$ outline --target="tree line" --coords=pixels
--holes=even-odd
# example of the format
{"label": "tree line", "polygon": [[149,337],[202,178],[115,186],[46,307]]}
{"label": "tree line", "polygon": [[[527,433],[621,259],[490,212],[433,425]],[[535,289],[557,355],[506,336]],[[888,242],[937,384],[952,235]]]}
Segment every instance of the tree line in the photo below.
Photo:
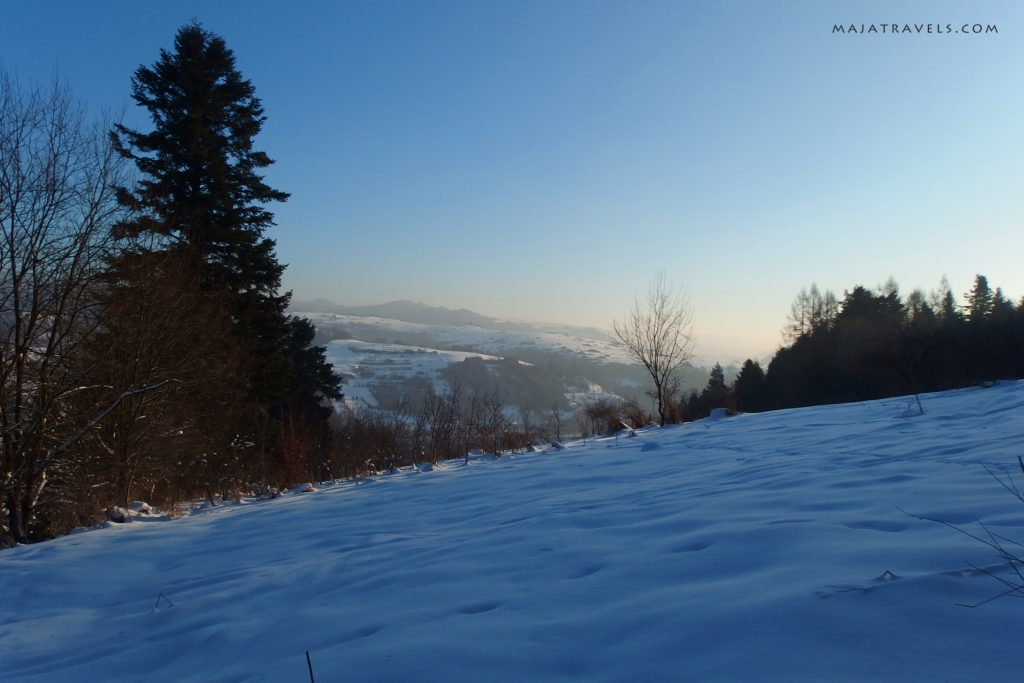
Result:
{"label": "tree line", "polygon": [[902,297],[894,279],[873,290],[859,285],[844,293],[842,300],[830,291],[821,291],[814,285],[800,292],[793,303],[784,333],[787,343],[777,351],[765,370],[748,358],[731,387],[724,387],[720,377],[716,386],[689,398],[693,407],[708,408],[709,401],[736,410],[755,411],[864,400],[952,389],[996,380],[1024,378],[1024,298],[1016,304],[997,286],[994,290],[984,275],[979,274],[962,298],[957,297],[944,277],[938,288],[929,294],[917,289]]}
{"label": "tree line", "polygon": [[[684,422],[708,416],[715,409],[750,412],[872,399],[952,389],[998,380],[1024,378],[1024,298],[1017,305],[998,287],[992,289],[985,275],[977,274],[970,290],[958,298],[945,278],[930,294],[917,289],[903,297],[894,278],[873,290],[858,284],[840,298],[813,285],[800,291],[793,303],[783,333],[785,341],[764,369],[756,360],[747,359],[730,384],[722,365],[715,363],[702,390],[679,391],[678,371],[692,360],[692,330],[689,303],[666,283],[663,274],[656,277],[645,300],[638,300],[623,322],[615,321],[614,332],[632,357],[646,372],[653,388],[648,393],[654,403],[660,424]],[[586,409],[604,415],[598,422],[609,432],[643,423],[645,414],[635,402],[600,401]]]}

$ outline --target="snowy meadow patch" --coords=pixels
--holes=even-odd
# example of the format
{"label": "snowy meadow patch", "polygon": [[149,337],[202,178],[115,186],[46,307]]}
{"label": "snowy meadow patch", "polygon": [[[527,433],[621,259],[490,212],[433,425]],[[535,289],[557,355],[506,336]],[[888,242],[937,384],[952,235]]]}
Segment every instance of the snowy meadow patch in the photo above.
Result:
{"label": "snowy meadow patch", "polygon": [[725,417],[495,459],[476,458],[285,494],[275,499],[213,508],[176,520],[119,524],[0,552],[0,581],[7,597],[0,615],[0,654],[4,680],[308,680],[306,650],[318,680],[480,681],[485,680],[1004,680],[1016,677],[1022,661],[1015,635],[1024,605],[1009,597],[966,609],[1003,591],[1003,585],[968,563],[998,575],[1006,569],[991,549],[921,515],[974,529],[975,519],[1006,538],[1024,540],[1024,508],[987,472],[984,464],[1018,477],[1016,457],[1024,451],[1024,382],[922,396],[923,414],[908,415],[906,398]]}

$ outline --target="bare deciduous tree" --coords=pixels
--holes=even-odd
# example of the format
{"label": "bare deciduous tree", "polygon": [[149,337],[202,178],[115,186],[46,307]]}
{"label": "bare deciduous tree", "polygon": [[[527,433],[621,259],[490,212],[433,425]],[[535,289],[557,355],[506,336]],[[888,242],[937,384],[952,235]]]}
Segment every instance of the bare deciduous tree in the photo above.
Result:
{"label": "bare deciduous tree", "polygon": [[557,403],[555,403],[552,407],[549,413],[551,422],[554,428],[554,437],[555,441],[560,442],[562,439],[561,431],[562,423],[562,413]]}
{"label": "bare deciduous tree", "polygon": [[810,291],[803,287],[791,305],[791,310],[787,320],[787,324],[783,331],[783,337],[788,343],[792,343],[804,335],[831,328],[834,324],[839,312],[839,303],[833,292],[826,290],[823,294],[815,284],[811,284]]}
{"label": "bare deciduous tree", "polygon": [[48,477],[74,444],[106,412],[94,404],[93,415],[73,415],[67,406],[92,389],[87,383],[81,344],[96,324],[94,288],[102,247],[109,225],[119,210],[112,187],[120,182],[121,162],[106,141],[106,125],[89,126],[83,108],[74,101],[66,86],[56,81],[50,89],[24,89],[12,78],[0,72],[0,497],[0,544],[32,540],[32,526]]}
{"label": "bare deciduous tree", "polygon": [[422,454],[425,460],[433,465],[447,458],[453,457],[465,450],[463,440],[464,416],[461,411],[462,393],[461,387],[456,381],[450,389],[439,395],[432,390],[427,395],[422,410],[422,422],[425,441]]}
{"label": "bare deciduous tree", "polygon": [[684,294],[667,284],[664,273],[659,273],[652,282],[645,300],[636,299],[633,307],[623,322],[613,321],[613,330],[617,338],[625,347],[630,356],[648,372],[654,385],[654,396],[658,412],[660,425],[664,427],[668,413],[668,402],[676,385],[676,371],[693,358],[694,340],[692,329],[692,310]]}

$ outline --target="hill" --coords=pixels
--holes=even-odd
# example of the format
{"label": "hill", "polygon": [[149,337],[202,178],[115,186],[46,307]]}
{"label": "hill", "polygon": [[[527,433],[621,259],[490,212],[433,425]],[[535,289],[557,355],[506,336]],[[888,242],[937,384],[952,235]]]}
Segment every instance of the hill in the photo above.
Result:
{"label": "hill", "polygon": [[[505,322],[463,310],[458,311],[401,301],[378,306],[346,307],[322,300],[294,304],[295,312],[311,320],[317,328],[317,343],[328,345],[328,357],[345,380],[346,403],[352,410],[365,406],[390,410],[400,397],[418,401],[429,386],[440,392],[456,381],[468,388],[483,383],[507,396],[510,414],[524,409],[541,415],[556,405],[563,411],[572,411],[595,399],[612,397],[648,403],[645,392],[650,380],[609,334],[590,328]],[[704,387],[709,372],[703,368],[687,368],[682,374],[683,390]],[[486,376],[480,373],[479,359],[487,366]]]}
{"label": "hill", "polygon": [[261,501],[196,510],[184,519],[112,525],[0,553],[5,609],[0,615],[0,648],[5,680],[307,680],[307,650],[318,680],[480,681],[485,680],[850,680],[1015,680],[1022,662],[1015,642],[1021,607],[1015,599],[990,599],[1006,589],[988,573],[1011,578],[1003,559],[978,541],[907,512],[978,530],[976,519],[1000,537],[1022,540],[1021,502],[1009,495],[982,465],[1016,474],[1024,423],[1024,381],[922,396],[923,415],[905,398],[714,419],[521,455],[447,462]]}
{"label": "hill", "polygon": [[296,310],[315,311],[360,317],[371,317],[389,319],[406,322],[434,325],[477,325],[483,327],[492,327],[500,322],[496,319],[487,317],[465,309],[452,310],[445,307],[435,307],[406,300],[398,300],[382,304],[359,306],[342,306],[324,298],[311,301],[293,303],[292,308]]}

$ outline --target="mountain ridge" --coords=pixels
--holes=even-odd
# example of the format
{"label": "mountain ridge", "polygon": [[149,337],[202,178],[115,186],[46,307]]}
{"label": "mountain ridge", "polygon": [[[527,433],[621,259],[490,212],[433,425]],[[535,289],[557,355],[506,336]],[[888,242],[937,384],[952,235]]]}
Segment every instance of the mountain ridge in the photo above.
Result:
{"label": "mountain ridge", "polygon": [[317,298],[309,300],[292,302],[288,309],[294,312],[313,312],[389,319],[404,322],[429,325],[468,325],[490,330],[507,331],[530,331],[553,332],[603,341],[613,341],[612,335],[607,331],[591,326],[580,326],[562,323],[510,321],[482,314],[465,308],[453,309],[443,306],[433,306],[406,299],[397,299],[385,303],[354,306],[339,303],[326,298]]}

